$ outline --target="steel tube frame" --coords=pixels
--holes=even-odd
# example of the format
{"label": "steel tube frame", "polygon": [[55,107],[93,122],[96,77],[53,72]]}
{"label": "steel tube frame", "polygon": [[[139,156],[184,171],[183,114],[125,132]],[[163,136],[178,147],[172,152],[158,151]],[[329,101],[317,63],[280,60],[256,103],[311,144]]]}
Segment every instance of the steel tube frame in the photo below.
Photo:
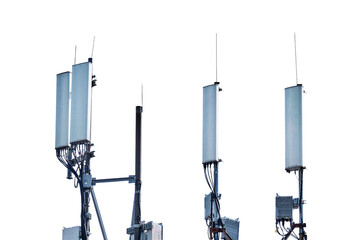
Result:
{"label": "steel tube frame", "polygon": [[132,226],[134,226],[134,240],[140,240],[141,234],[140,228],[141,222],[141,210],[140,206],[141,198],[141,183],[142,185],[141,178],[141,132],[142,110],[143,112],[142,106],[136,106],[136,127],[135,154],[135,186],[134,203],[133,207]]}
{"label": "steel tube frame", "polygon": [[90,147],[91,147],[89,143],[85,143],[85,147],[86,149],[84,159],[81,164],[82,165],[80,171],[80,186],[82,207],[81,214],[81,236],[83,240],[87,240],[88,238],[88,232],[90,235],[90,216],[89,209],[90,195],[91,187],[84,187],[83,183],[83,179],[84,175],[89,174],[91,174],[90,165],[91,154],[90,153]]}
{"label": "steel tube frame", "polygon": [[[218,181],[218,163],[217,161],[213,163],[214,165],[214,191],[216,196],[215,196],[219,201],[219,197],[218,186],[219,186]],[[221,221],[219,212],[217,208],[216,204],[215,202],[214,213],[214,219],[218,219],[217,220],[215,224],[215,228],[219,228],[219,222]],[[215,235],[214,233],[214,239],[216,240],[220,239],[218,231]]]}
{"label": "steel tube frame", "polygon": [[113,182],[128,181],[134,180],[134,177],[125,177],[123,178],[117,178],[101,179],[97,179],[93,178],[92,181],[93,185],[97,183],[104,183]]}
{"label": "steel tube frame", "polygon": [[299,171],[299,208],[299,236],[300,240],[304,240],[308,238],[307,237],[306,234],[304,230],[303,215],[303,173],[304,167],[300,167],[298,171]]}
{"label": "steel tube frame", "polygon": [[99,207],[97,201],[95,193],[93,188],[91,188],[91,194],[93,201],[97,216],[101,230],[103,237],[104,240],[108,240],[105,229],[101,215]]}

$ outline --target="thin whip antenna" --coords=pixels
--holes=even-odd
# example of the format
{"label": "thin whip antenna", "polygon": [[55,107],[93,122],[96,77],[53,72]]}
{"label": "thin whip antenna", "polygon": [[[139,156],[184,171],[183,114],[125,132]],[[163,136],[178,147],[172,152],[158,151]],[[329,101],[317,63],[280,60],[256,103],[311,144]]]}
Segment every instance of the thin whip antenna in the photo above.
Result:
{"label": "thin whip antenna", "polygon": [[76,59],[77,49],[77,45],[75,45],[75,52],[74,61],[74,65],[76,65]]}
{"label": "thin whip antenna", "polygon": [[91,56],[91,58],[93,58],[94,46],[95,41],[95,37],[94,35],[93,42]]}
{"label": "thin whip antenna", "polygon": [[296,85],[298,85],[298,77],[297,62],[297,58],[296,43],[296,34],[294,31],[294,43],[295,57],[295,63],[296,77]]}
{"label": "thin whip antenna", "polygon": [[143,83],[141,86],[141,105],[143,108]]}
{"label": "thin whip antenna", "polygon": [[217,62],[217,32],[216,34],[216,82],[218,82],[218,75]]}

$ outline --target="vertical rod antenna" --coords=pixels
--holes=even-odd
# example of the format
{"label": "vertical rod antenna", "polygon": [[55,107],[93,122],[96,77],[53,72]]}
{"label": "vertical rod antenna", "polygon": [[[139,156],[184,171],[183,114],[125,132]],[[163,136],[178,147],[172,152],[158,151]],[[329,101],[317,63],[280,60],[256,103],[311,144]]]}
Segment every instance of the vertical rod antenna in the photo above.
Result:
{"label": "vertical rod antenna", "polygon": [[74,65],[76,65],[76,59],[77,49],[77,45],[75,45],[75,52],[74,61]]}
{"label": "vertical rod antenna", "polygon": [[143,107],[143,83],[141,86],[141,107]]}
{"label": "vertical rod antenna", "polygon": [[93,42],[91,56],[92,59],[93,57],[94,47],[95,41],[95,37],[94,35]]}
{"label": "vertical rod antenna", "polygon": [[217,62],[217,32],[216,34],[216,82],[218,82],[218,75]]}
{"label": "vertical rod antenna", "polygon": [[294,43],[295,57],[295,63],[296,77],[296,85],[298,85],[298,76],[297,61],[297,57],[296,42],[296,34],[294,31]]}

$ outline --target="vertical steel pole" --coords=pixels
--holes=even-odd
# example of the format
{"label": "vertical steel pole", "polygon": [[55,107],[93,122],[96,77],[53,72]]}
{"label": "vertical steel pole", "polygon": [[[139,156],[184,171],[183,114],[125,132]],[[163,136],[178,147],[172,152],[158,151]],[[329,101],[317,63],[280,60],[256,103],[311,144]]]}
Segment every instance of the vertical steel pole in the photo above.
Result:
{"label": "vertical steel pole", "polygon": [[[214,164],[214,189],[216,196],[217,201],[220,201],[219,197],[219,193],[218,186],[219,186],[218,179],[218,164],[217,158],[216,161]],[[216,228],[219,228],[220,222],[222,220],[218,218],[220,218],[220,214],[219,212],[220,210],[217,206],[220,208],[220,204],[218,206],[217,203],[214,204],[216,204],[214,217],[217,219],[216,224]],[[216,95],[216,102],[218,101],[218,93],[220,90],[219,86],[218,88],[217,86]],[[218,108],[217,103],[216,104],[216,126],[218,121],[217,118],[218,112]],[[216,239],[214,240],[219,240],[220,238],[220,233],[217,233],[214,238]],[[219,83],[216,76],[216,82],[213,84],[219,85]],[[216,36],[216,53],[217,51],[217,34]],[[217,131],[216,134],[217,136]],[[215,57],[217,58],[217,56]],[[215,60],[217,61],[217,59]]]}
{"label": "vertical steel pole", "polygon": [[[216,198],[218,198],[218,194],[219,196],[218,191],[218,164],[216,161],[214,164],[214,189],[216,196]],[[218,218],[219,216],[216,206],[215,208],[215,218]]]}
{"label": "vertical steel pole", "polygon": [[[215,162],[214,165],[214,189],[216,196],[214,196],[218,199],[219,194],[218,191],[218,162]],[[217,207],[217,203],[215,202],[214,214],[214,218],[217,219],[216,224],[215,222],[215,227],[218,228],[219,226],[219,213]],[[219,238],[219,233],[217,233],[214,237],[215,240],[218,240]]]}
{"label": "vertical steel pole", "polygon": [[134,198],[133,219],[133,225],[137,225],[139,227],[135,227],[134,240],[140,240],[141,232],[140,233],[141,215],[141,210],[140,206],[141,196],[141,145],[141,130],[142,110],[142,106],[137,106],[136,109],[136,132],[135,153],[135,194]]}
{"label": "vertical steel pole", "polygon": [[302,166],[299,170],[299,225],[300,223],[299,234],[300,240],[302,240],[304,239],[304,235],[303,218],[303,168]]}
{"label": "vertical steel pole", "polygon": [[[91,215],[89,212],[90,193],[91,187],[86,187],[82,186],[84,203],[83,201],[83,214],[82,218],[84,218],[84,224],[83,228],[85,232],[85,236],[82,235],[82,239],[87,240],[88,238],[88,233],[90,233],[90,223]],[[85,155],[84,164],[83,168],[81,172],[81,183],[79,184],[83,185],[83,178],[85,174],[91,174],[90,165],[90,161],[91,157],[90,148],[91,147],[89,143],[85,143]]]}

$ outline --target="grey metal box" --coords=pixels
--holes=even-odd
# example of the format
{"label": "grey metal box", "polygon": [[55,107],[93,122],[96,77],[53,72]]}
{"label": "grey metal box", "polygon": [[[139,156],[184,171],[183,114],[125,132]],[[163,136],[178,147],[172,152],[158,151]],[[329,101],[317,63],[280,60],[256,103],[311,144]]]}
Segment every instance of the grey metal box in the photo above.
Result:
{"label": "grey metal box", "polygon": [[[141,228],[140,226],[141,231],[140,240],[163,240],[163,227],[162,223],[158,223],[151,221],[144,224],[144,222],[141,223]],[[127,229],[127,234],[131,235],[130,236],[130,240],[134,240],[134,233],[135,233],[134,229],[135,225]]]}
{"label": "grey metal box", "polygon": [[163,240],[163,227],[161,223],[150,222],[146,224],[151,224],[152,226],[152,228],[146,232],[146,240]]}
{"label": "grey metal box", "polygon": [[276,196],[276,219],[277,221],[281,220],[290,221],[292,220],[293,204],[293,197],[291,196]]}
{"label": "grey metal box", "polygon": [[[238,240],[239,232],[239,226],[240,224],[239,219],[235,219],[235,220],[225,217],[224,218],[223,216],[222,221],[226,229],[226,231],[231,238],[231,240]],[[223,239],[228,240],[229,240],[225,234],[223,234]]]}
{"label": "grey metal box", "polygon": [[204,214],[205,212],[204,217],[206,221],[211,214],[211,199],[212,193],[208,193],[210,194],[205,195],[204,200]]}
{"label": "grey metal box", "polygon": [[81,239],[81,230],[80,226],[75,226],[77,227],[65,228],[63,229],[62,234],[62,240],[77,240]]}
{"label": "grey metal box", "polygon": [[57,74],[56,85],[56,123],[55,144],[55,148],[61,148],[69,146],[69,136],[70,110],[69,112],[70,104],[70,79],[71,75],[70,72],[65,72],[63,73]]}
{"label": "grey metal box", "polygon": [[72,80],[71,103],[71,112],[70,139],[70,143],[73,143],[81,141],[90,141],[91,139],[90,132],[91,122],[91,110],[92,78],[92,66],[91,62],[87,62],[79,64],[73,65],[72,70]]}
{"label": "grey metal box", "polygon": [[83,180],[82,178],[83,187],[86,188],[90,188],[92,185],[92,175],[90,174],[83,174]]}

